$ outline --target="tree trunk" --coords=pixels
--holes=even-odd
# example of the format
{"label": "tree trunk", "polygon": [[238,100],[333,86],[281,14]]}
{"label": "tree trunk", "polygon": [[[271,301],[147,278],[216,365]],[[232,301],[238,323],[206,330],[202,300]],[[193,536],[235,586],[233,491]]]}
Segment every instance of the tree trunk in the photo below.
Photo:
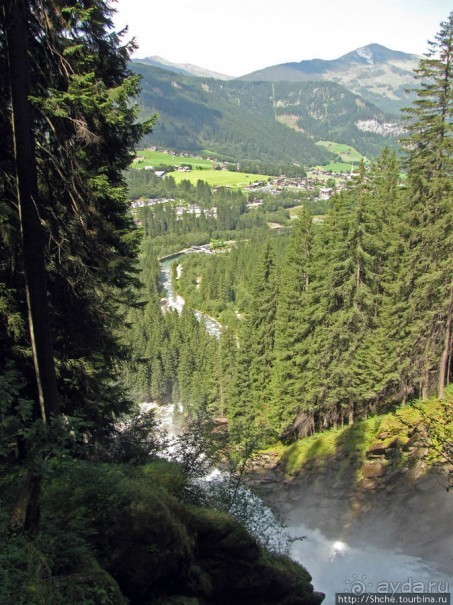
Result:
{"label": "tree trunk", "polygon": [[352,426],[354,422],[354,404],[355,403],[351,402],[348,411],[348,422],[349,426]]}
{"label": "tree trunk", "polygon": [[421,399],[424,401],[428,399],[430,394],[429,389],[429,362],[428,345],[428,341],[425,346],[425,349],[423,361],[423,372],[420,385],[421,393]]}
{"label": "tree trunk", "polygon": [[[25,0],[6,0],[4,7],[8,72],[11,101],[16,186],[20,228],[21,232],[25,288],[28,311],[29,329],[35,372],[38,400],[36,413],[45,423],[49,417],[59,412],[59,403],[49,318],[43,236],[39,212],[38,185],[34,134],[33,111],[29,101],[31,90],[31,70]],[[12,532],[37,531],[39,523],[39,501],[41,480],[40,476],[29,472],[19,495],[9,523]]]}
{"label": "tree trunk", "polygon": [[59,413],[59,404],[48,310],[47,285],[44,256],[43,237],[39,213],[37,174],[32,109],[29,100],[31,89],[31,74],[24,0],[6,0],[6,36],[11,98],[17,194],[20,224],[23,247],[23,258],[30,338],[32,348],[41,416],[44,422],[49,415]]}
{"label": "tree trunk", "polygon": [[450,351],[448,356],[446,373],[446,377],[445,381],[447,385],[448,384],[451,382],[451,371],[452,361],[452,357],[451,342],[450,345]]}
{"label": "tree trunk", "polygon": [[[338,429],[338,418],[339,414],[337,405],[336,404],[333,413],[333,421],[332,425],[335,431],[336,430]],[[330,427],[330,422],[329,421],[329,426],[325,427],[328,428]]]}
{"label": "tree trunk", "polygon": [[451,353],[451,305],[450,307],[445,330],[444,346],[440,360],[439,366],[438,389],[438,397],[440,398],[444,397],[447,378],[449,372],[448,371],[449,360]]}
{"label": "tree trunk", "polygon": [[9,521],[9,530],[13,533],[26,531],[27,532],[34,533],[38,530],[40,513],[39,508],[39,504],[41,485],[41,476],[28,472],[23,485],[18,496],[13,512]]}

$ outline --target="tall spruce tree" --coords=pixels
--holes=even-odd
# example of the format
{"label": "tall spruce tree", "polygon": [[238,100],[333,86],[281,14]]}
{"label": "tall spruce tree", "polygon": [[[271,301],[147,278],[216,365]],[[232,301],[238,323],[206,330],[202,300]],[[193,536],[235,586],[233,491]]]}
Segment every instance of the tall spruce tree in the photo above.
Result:
{"label": "tall spruce tree", "polygon": [[371,350],[372,334],[376,328],[382,291],[382,268],[384,255],[381,238],[382,228],[382,213],[373,183],[376,172],[366,170],[363,164],[350,187],[333,199],[332,208],[318,238],[313,267],[313,280],[308,299],[307,320],[310,327],[304,346],[306,396],[308,405],[316,411],[320,425],[335,425],[346,417],[352,423],[355,413],[363,413],[363,397],[365,390],[361,375],[368,371],[364,353]]}
{"label": "tall spruce tree", "polygon": [[275,319],[277,299],[277,285],[274,253],[270,240],[256,242],[256,248],[253,252],[255,264],[252,270],[250,309],[247,316],[242,322],[239,337],[239,345],[234,366],[232,386],[229,390],[228,415],[231,419],[231,434],[235,440],[255,438],[258,433],[264,438],[274,431],[270,419],[272,414],[271,391],[271,384],[274,356]]}
{"label": "tall spruce tree", "polygon": [[424,399],[437,390],[438,396],[443,396],[445,385],[450,375],[452,332],[453,290],[451,265],[453,256],[453,198],[452,187],[453,165],[453,110],[452,93],[453,71],[453,11],[440,28],[425,57],[420,62],[416,75],[420,82],[416,100],[411,108],[406,109],[408,134],[403,142],[406,152],[408,172],[408,183],[404,215],[406,228],[403,232],[405,251],[399,278],[398,301],[398,320],[401,327],[400,338],[400,357],[405,359],[403,378]]}
{"label": "tall spruce tree", "polygon": [[60,406],[58,396],[47,300],[47,279],[44,256],[44,242],[40,218],[40,204],[38,186],[38,173],[33,108],[30,102],[32,91],[32,73],[30,45],[26,6],[22,0],[5,2],[2,13],[4,58],[7,68],[7,78],[11,121],[8,125],[11,130],[12,155],[15,172],[13,178],[14,188],[11,194],[16,198],[22,244],[21,258],[23,267],[24,283],[28,314],[29,333],[34,365],[41,418],[45,422],[49,414],[57,414]]}
{"label": "tall spruce tree", "polygon": [[271,429],[270,419],[272,412],[271,397],[271,383],[274,359],[275,323],[277,304],[277,281],[276,276],[275,253],[269,240],[265,246],[255,269],[253,283],[253,302],[248,321],[250,326],[251,352],[250,374],[254,416],[262,425],[263,430]]}
{"label": "tall spruce tree", "polygon": [[[302,366],[300,362],[299,349],[304,340],[306,328],[303,313],[306,306],[306,296],[310,280],[309,275],[313,244],[313,226],[311,213],[304,206],[295,222],[279,276],[279,292],[275,323],[275,358],[273,372],[273,391],[272,422],[280,432],[288,429],[298,413],[298,434],[313,431],[313,422],[307,417],[303,408],[303,393],[301,389],[303,383]],[[302,418],[305,422],[305,431],[300,431]]]}
{"label": "tall spruce tree", "polygon": [[399,254],[399,226],[400,190],[399,163],[395,153],[385,148],[378,158],[371,164],[368,173],[369,234],[368,238],[370,257],[369,269],[373,269],[374,279],[370,282],[373,301],[371,312],[366,322],[366,328],[352,363],[353,377],[352,381],[357,398],[360,402],[359,409],[366,415],[368,408],[374,409],[391,394],[390,389],[395,389],[394,376],[389,369],[389,358],[394,345],[387,340],[384,325],[389,298],[389,291],[395,278],[395,269]]}

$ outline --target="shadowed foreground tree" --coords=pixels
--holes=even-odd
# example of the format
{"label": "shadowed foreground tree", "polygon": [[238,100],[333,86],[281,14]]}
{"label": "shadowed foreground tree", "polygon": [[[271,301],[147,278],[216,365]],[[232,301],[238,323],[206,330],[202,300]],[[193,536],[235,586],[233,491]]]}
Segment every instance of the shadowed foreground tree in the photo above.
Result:
{"label": "shadowed foreground tree", "polygon": [[2,130],[0,252],[0,312],[5,320],[0,331],[0,377],[8,384],[16,384],[0,396],[2,452],[11,454],[11,444],[16,441],[16,457],[28,470],[28,478],[12,519],[14,529],[30,529],[36,522],[42,458],[67,447],[69,439],[74,444],[91,443],[108,433],[118,414],[128,408],[128,401],[118,383],[116,365],[121,352],[118,337],[124,303],[132,302],[137,238],[131,229],[122,171],[130,164],[132,149],[151,124],[136,125],[136,109],[129,99],[138,92],[138,78],[128,71],[127,64],[132,45],[121,45],[121,36],[112,31],[112,10],[104,0],[65,2],[57,0],[5,0],[0,11],[0,68],[6,74],[1,91],[0,125]]}
{"label": "shadowed foreground tree", "polygon": [[5,8],[6,28],[6,52],[10,90],[13,146],[17,203],[20,228],[22,239],[22,254],[25,286],[29,323],[29,328],[40,408],[41,418],[45,421],[46,417],[53,413],[58,413],[59,406],[48,313],[47,296],[47,279],[45,269],[43,237],[40,221],[35,142],[32,106],[29,101],[32,86],[31,81],[30,53],[24,3],[18,0],[7,3]]}

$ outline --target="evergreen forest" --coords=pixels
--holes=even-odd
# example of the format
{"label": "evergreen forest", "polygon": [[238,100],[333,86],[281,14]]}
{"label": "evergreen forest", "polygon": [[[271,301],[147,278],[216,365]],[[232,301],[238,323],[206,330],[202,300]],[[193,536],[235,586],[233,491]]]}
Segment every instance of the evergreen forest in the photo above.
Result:
{"label": "evergreen forest", "polygon": [[[125,605],[261,603],[265,605],[316,605],[322,601],[304,567],[288,558],[288,548],[275,548],[252,535],[231,515],[232,503],[208,504],[192,481],[219,459],[238,471],[251,450],[280,441],[290,442],[435,393],[441,399],[451,378],[453,293],[452,96],[453,12],[443,24],[416,72],[420,84],[413,105],[405,111],[405,134],[401,141],[401,156],[388,147],[368,166],[360,165],[346,187],[324,203],[303,192],[264,196],[261,208],[250,210],[244,192],[158,178],[149,171],[129,169],[136,149],[156,128],[157,115],[145,120],[139,108],[140,76],[130,70],[131,43],[113,29],[113,8],[104,0],[5,0],[0,7],[1,131],[0,188],[0,602],[5,605]],[[156,411],[143,413],[142,402],[179,405],[188,432],[172,442],[160,428]],[[171,270],[173,289],[186,299],[181,312],[168,308],[162,281],[162,260],[187,248],[210,243],[212,253],[176,256]],[[230,124],[228,149],[234,157],[245,145],[240,121]],[[255,156],[253,162],[292,163],[298,139],[292,132],[286,157]],[[222,327],[220,337],[209,333],[199,312],[218,319]],[[165,202],[132,209],[131,200],[167,198]],[[180,95],[173,91],[180,118],[184,119]],[[238,83],[234,93],[245,95],[246,84]],[[290,218],[289,208],[299,207],[297,218]],[[207,120],[202,104],[197,119]],[[171,462],[164,452],[177,451]]]}

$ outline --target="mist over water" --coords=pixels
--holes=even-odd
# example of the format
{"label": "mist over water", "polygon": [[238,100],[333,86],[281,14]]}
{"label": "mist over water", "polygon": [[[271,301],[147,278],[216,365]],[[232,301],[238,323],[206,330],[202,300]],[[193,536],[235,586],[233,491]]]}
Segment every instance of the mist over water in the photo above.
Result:
{"label": "mist over water", "polygon": [[383,592],[387,593],[398,592],[449,592],[453,586],[453,575],[443,573],[434,562],[425,561],[420,558],[388,549],[377,548],[371,543],[358,546],[351,546],[341,540],[329,540],[319,528],[308,528],[302,524],[292,526],[286,529],[292,536],[305,535],[307,540],[294,542],[291,554],[293,558],[303,564],[312,576],[314,588],[326,593],[325,605],[333,605],[335,601],[335,593],[342,592],[360,593],[367,592]]}
{"label": "mist over water", "polygon": [[[241,484],[236,496],[238,501],[229,511],[244,524],[260,543],[275,551],[286,552],[305,567],[311,575],[314,588],[326,594],[324,605],[335,605],[335,593],[342,592],[354,593],[377,592],[388,594],[395,592],[432,592],[450,593],[453,586],[453,574],[446,571],[452,564],[447,559],[443,568],[437,563],[393,549],[391,533],[383,522],[379,530],[379,544],[388,543],[389,547],[385,548],[374,546],[372,535],[366,543],[349,543],[343,540],[340,535],[336,538],[328,538],[322,531],[322,518],[319,519],[319,526],[308,526],[294,520],[294,513],[290,525],[282,526],[268,506],[253,492]],[[229,474],[213,468],[205,478],[196,480],[206,491],[206,505],[216,506],[228,500],[227,490],[233,491],[236,487]],[[162,406],[152,403],[143,405],[143,410],[154,409],[164,429],[173,437],[180,433],[182,419],[180,406],[172,404]],[[304,519],[303,507],[297,510],[297,518]],[[173,451],[169,448],[166,455],[171,459]]]}
{"label": "mist over water", "polygon": [[[231,514],[243,523],[261,544],[276,552],[284,552],[303,565],[311,575],[314,588],[326,594],[324,605],[335,605],[335,593],[347,592],[356,594],[377,592],[386,594],[399,593],[449,593],[453,584],[453,574],[446,574],[438,564],[403,552],[399,553],[391,548],[378,548],[373,543],[352,545],[339,539],[328,539],[319,527],[308,527],[302,523],[283,526],[277,521],[270,508],[266,506],[260,498],[245,487],[241,485],[238,501],[230,510]],[[203,480],[209,497],[206,504],[216,504],[216,492],[232,488],[229,475],[216,469]],[[381,534],[387,530],[383,524]],[[389,535],[388,540],[390,545],[393,538]],[[299,513],[303,518],[303,509]]]}

